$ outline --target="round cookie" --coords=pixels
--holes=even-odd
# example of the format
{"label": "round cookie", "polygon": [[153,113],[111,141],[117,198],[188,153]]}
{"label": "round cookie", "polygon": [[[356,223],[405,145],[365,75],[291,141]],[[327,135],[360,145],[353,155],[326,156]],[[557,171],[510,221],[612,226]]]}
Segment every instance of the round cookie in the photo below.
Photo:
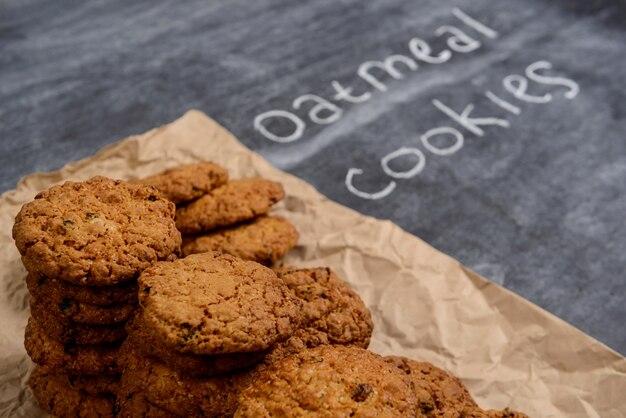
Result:
{"label": "round cookie", "polygon": [[121,284],[109,286],[92,286],[76,285],[65,281],[47,278],[47,277],[29,273],[26,277],[27,288],[32,295],[39,298],[48,297],[57,299],[60,298],[67,298],[72,299],[78,302],[101,306],[105,306],[117,304],[128,304],[137,302],[137,284],[135,280],[128,281]]}
{"label": "round cookie", "polygon": [[502,411],[492,410],[482,410],[473,399],[460,379],[437,367],[427,362],[421,362],[398,356],[387,356],[384,360],[399,369],[412,381],[417,399],[418,410],[428,418],[461,416],[468,418],[528,418],[525,414],[507,409]]}
{"label": "round cookie", "polygon": [[25,333],[25,347],[28,354],[34,363],[46,367],[59,373],[64,373],[80,375],[94,375],[119,373],[120,369],[118,364],[120,345],[100,345],[96,346],[68,344],[65,345],[49,337],[40,324],[36,322],[33,318],[29,318]]}
{"label": "round cookie", "polygon": [[361,348],[351,347],[319,346],[313,349],[303,351],[280,360],[260,373],[248,388],[243,391],[239,398],[239,406],[234,417],[326,417],[353,416],[416,417],[415,396],[410,383],[398,369],[384,361],[382,357]]}
{"label": "round cookie", "polygon": [[112,285],[135,278],[141,271],[156,261],[169,259],[179,253],[181,238],[173,219],[175,208],[173,203],[163,198],[154,187],[130,184],[102,177],[95,177],[83,182],[67,182],[38,194],[34,200],[24,205],[16,217],[13,229],[13,236],[25,267],[31,273],[83,285]]}
{"label": "round cookie", "polygon": [[172,369],[160,362],[140,355],[134,355],[128,360],[133,371],[132,377],[125,372],[124,380],[133,379],[129,385],[143,388],[142,393],[148,401],[164,409],[183,416],[206,416],[211,417],[232,416],[237,406],[237,400],[239,393],[251,383],[254,373],[254,369],[247,369],[243,371],[206,377],[189,377]]}
{"label": "round cookie", "polygon": [[49,314],[55,316],[61,321],[70,320],[79,324],[86,324],[97,325],[114,324],[124,322],[128,320],[136,309],[137,299],[132,303],[123,305],[114,305],[102,306],[83,303],[66,297],[62,297],[58,294],[51,294],[46,297],[36,299]]}
{"label": "round cookie", "polygon": [[368,347],[373,328],[371,314],[359,296],[329,268],[316,268],[302,269],[286,266],[275,270],[278,275],[303,303],[303,313],[304,317],[301,327],[306,330],[299,338],[303,339],[307,346],[311,347],[322,344],[356,345],[364,348]]}
{"label": "round cookie", "polygon": [[66,377],[60,375],[48,374],[47,371],[36,366],[29,379],[28,383],[32,390],[35,397],[38,401],[41,408],[52,415],[62,417],[78,417],[83,418],[100,417],[102,418],[113,417],[113,411],[114,397],[107,395],[91,395],[85,392],[74,389],[68,385]]}
{"label": "round cookie", "polygon": [[194,200],[208,193],[212,190],[224,184],[228,181],[228,174],[225,169],[218,165],[211,162],[201,162],[201,163],[182,165],[142,179],[136,180],[135,182],[156,187],[166,199],[178,204]]}
{"label": "round cookie", "polygon": [[210,193],[184,206],[178,207],[176,211],[176,226],[183,234],[192,234],[232,225],[266,214],[273,205],[284,197],[284,190],[280,184],[266,179],[258,178],[249,178],[245,179],[233,180],[214,190]]}
{"label": "round cookie", "polygon": [[385,361],[402,371],[413,383],[417,401],[418,410],[430,417],[447,416],[461,416],[464,411],[478,407],[461,381],[457,378],[427,362],[420,362],[397,356],[387,356]]}
{"label": "round cookie", "polygon": [[212,355],[201,355],[181,353],[158,343],[150,332],[146,332],[145,328],[141,326],[141,315],[136,315],[135,319],[128,324],[126,328],[129,335],[126,342],[133,347],[144,356],[155,358],[172,368],[187,376],[208,376],[244,368],[262,360],[266,354],[266,351],[243,353],[232,353]]}
{"label": "round cookie", "polygon": [[52,338],[64,344],[73,343],[81,345],[89,345],[114,343],[125,338],[127,334],[124,328],[124,323],[109,325],[96,325],[80,324],[67,320],[62,321],[50,314],[36,298],[32,298],[30,308],[32,317],[45,329],[47,334]]}
{"label": "round cookie", "polygon": [[217,251],[228,254],[247,260],[255,261],[268,266],[273,264],[297,244],[299,236],[295,228],[286,219],[270,216],[262,216],[250,222],[219,230],[203,235],[190,238],[182,247],[183,256],[211,251]]}
{"label": "round cookie", "polygon": [[159,263],[144,271],[138,279],[140,312],[145,329],[153,335],[156,341],[182,353],[205,354],[218,354],[263,351],[275,343],[287,338],[300,323],[300,311],[302,304],[272,270],[257,263],[215,253],[203,253],[189,256],[171,263]]}

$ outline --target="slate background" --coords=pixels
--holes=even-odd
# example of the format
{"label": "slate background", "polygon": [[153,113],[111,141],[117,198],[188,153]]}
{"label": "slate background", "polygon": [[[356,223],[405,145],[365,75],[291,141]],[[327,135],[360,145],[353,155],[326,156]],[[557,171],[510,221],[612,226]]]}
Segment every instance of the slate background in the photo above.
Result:
{"label": "slate background", "polygon": [[[626,4],[623,0],[493,1],[323,0],[303,3],[284,0],[242,1],[147,1],[1,0],[0,5],[0,192],[13,188],[20,177],[37,170],[51,171],[70,161],[82,158],[117,140],[172,121],[191,108],[199,108],[229,129],[245,144],[268,158],[273,164],[307,180],[332,199],[370,215],[392,220],[490,279],[509,288],[621,352],[626,354],[626,268],[626,22]],[[437,66],[425,64],[402,80],[384,79],[389,91],[379,94],[355,76],[360,63],[408,53],[407,43],[415,35],[427,40],[437,52],[446,45],[433,32],[443,24],[453,24],[482,40],[482,48]],[[354,181],[359,188],[373,192],[388,184],[378,160],[401,146],[417,146],[420,133],[439,125],[453,126],[465,134],[465,146],[452,156],[440,157],[427,153],[425,170],[411,179],[399,180],[396,190],[384,200],[368,201],[350,194],[343,183],[349,167],[360,167],[366,172]],[[339,103],[345,113],[333,125],[315,125],[306,118],[310,103],[297,112],[308,124],[303,138],[288,144],[272,143],[253,129],[253,118],[270,109],[290,110],[292,99],[309,92],[331,99],[333,79],[354,87],[359,92],[372,91],[372,99],[362,104]],[[564,88],[529,85],[534,94],[552,93],[555,99],[549,104],[520,104],[506,95],[499,82],[539,59],[552,62],[554,73],[576,80],[582,91],[573,101],[563,98]],[[434,97],[459,111],[470,102],[476,103],[475,115],[507,117],[511,128],[487,127],[483,138],[468,133],[432,106]],[[499,32],[499,39],[489,40],[466,28],[449,13],[456,6]],[[523,113],[514,117],[486,102],[482,94],[489,89],[521,107]],[[411,159],[397,160],[394,169],[410,167]]]}

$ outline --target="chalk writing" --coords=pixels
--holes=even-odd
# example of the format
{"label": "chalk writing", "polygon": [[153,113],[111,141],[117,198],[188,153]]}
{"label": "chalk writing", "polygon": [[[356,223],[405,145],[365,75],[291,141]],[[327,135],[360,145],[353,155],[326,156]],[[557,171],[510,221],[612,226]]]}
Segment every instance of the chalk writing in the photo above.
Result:
{"label": "chalk writing", "polygon": [[[356,72],[358,78],[366,83],[380,95],[388,91],[387,83],[389,78],[399,80],[406,78],[409,73],[419,71],[420,63],[430,65],[442,65],[449,61],[455,53],[468,54],[481,48],[483,44],[480,39],[455,26],[448,24],[438,27],[434,32],[435,36],[441,37],[449,48],[434,52],[429,43],[418,37],[414,37],[407,43],[410,55],[394,54],[381,60],[369,60],[359,65]],[[555,100],[555,94],[560,94],[568,100],[574,99],[580,92],[580,86],[571,79],[553,74],[553,66],[549,61],[539,60],[528,65],[521,74],[507,74],[501,81],[503,89],[510,95],[513,102],[488,90],[483,93],[492,105],[515,116],[519,116],[523,110],[514,100],[528,104],[547,104]],[[450,120],[452,125],[435,126],[418,136],[420,145],[430,154],[442,157],[453,155],[462,149],[466,141],[465,132],[480,137],[485,136],[486,130],[491,128],[507,129],[511,128],[511,120],[490,114],[494,110],[486,109],[476,110],[474,103],[468,103],[460,112],[436,98],[430,103]],[[367,191],[357,187],[358,177],[365,174],[365,169],[358,167],[349,167],[345,179],[345,186],[349,192],[363,199],[374,200],[382,199],[392,194],[398,185],[397,180],[406,180],[419,175],[426,167],[428,155],[416,146],[402,146],[380,158],[379,162],[383,172],[389,177],[389,182],[379,191]],[[254,128],[267,139],[279,143],[293,142],[302,138],[306,129],[306,122],[294,113],[284,110],[274,109],[254,117]],[[319,125],[333,124],[343,116],[343,110],[341,106],[316,94],[306,94],[296,98],[292,103],[293,110],[303,109],[305,104],[313,103],[307,114],[310,121]],[[331,86],[335,93],[332,98],[335,102],[356,105],[371,100],[372,90],[355,92],[354,88],[333,80]],[[450,13],[467,28],[489,40],[497,39],[499,35],[496,31],[470,16],[460,9],[454,8]],[[554,91],[542,94],[533,94],[534,84],[553,87]],[[410,162],[406,169],[400,170],[391,167],[392,161],[401,159]],[[276,122],[282,122],[283,129],[279,132],[269,128],[280,124]],[[284,132],[285,123],[293,128]]]}

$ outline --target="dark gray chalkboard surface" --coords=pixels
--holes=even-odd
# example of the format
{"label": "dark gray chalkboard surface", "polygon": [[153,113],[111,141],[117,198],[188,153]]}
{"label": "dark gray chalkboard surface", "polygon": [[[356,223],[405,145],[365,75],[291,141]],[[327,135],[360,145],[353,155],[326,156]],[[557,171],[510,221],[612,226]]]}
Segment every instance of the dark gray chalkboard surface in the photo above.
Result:
{"label": "dark gray chalkboard surface", "polygon": [[280,168],[306,179],[330,198],[367,214],[392,220],[482,274],[525,297],[621,352],[626,353],[626,118],[626,2],[613,0],[484,0],[286,1],[146,1],[2,0],[0,6],[0,186],[3,191],[13,187],[21,176],[36,170],[53,170],[122,138],[174,120],[192,107],[203,110]]}

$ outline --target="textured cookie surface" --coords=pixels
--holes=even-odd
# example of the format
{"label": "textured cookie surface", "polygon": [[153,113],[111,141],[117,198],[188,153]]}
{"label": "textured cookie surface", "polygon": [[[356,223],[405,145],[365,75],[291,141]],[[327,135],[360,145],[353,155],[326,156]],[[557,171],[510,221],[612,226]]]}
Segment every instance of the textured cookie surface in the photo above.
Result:
{"label": "textured cookie surface", "polygon": [[127,399],[120,400],[118,396],[115,407],[115,417],[120,418],[170,418],[183,417],[159,407],[148,401],[142,392],[136,392],[129,395]]}
{"label": "textured cookie surface", "polygon": [[118,364],[120,345],[99,345],[95,346],[70,344],[64,344],[48,336],[41,325],[30,317],[25,332],[25,347],[28,354],[34,363],[43,366],[60,373],[83,375],[112,374],[119,373],[120,369]]}
{"label": "textured cookie surface", "polygon": [[212,190],[224,184],[228,181],[228,175],[225,169],[218,165],[211,162],[200,162],[202,163],[190,164],[176,167],[154,175],[136,181],[139,183],[156,187],[165,198],[177,204],[194,200],[208,193]]}
{"label": "textured cookie surface", "polygon": [[233,255],[246,260],[255,261],[265,265],[272,265],[298,243],[298,234],[295,228],[286,220],[278,217],[268,216],[262,216],[250,222],[223,229],[204,235],[191,238],[184,243],[182,250],[184,256],[211,251],[216,251]]}
{"label": "textured cookie surface", "polygon": [[278,275],[303,303],[303,317],[302,327],[305,332],[299,334],[309,347],[323,344],[356,345],[364,348],[368,347],[373,328],[371,314],[359,296],[329,268],[317,268],[301,269],[289,267],[283,267],[275,270]]}
{"label": "textured cookie surface", "polygon": [[47,376],[51,376],[59,382],[62,382],[63,387],[68,387],[92,395],[114,395],[117,391],[120,378],[120,374],[87,375],[67,374],[49,367],[37,365],[38,372]]}
{"label": "textured cookie surface", "polygon": [[124,378],[125,387],[141,387],[143,394],[148,401],[164,409],[183,416],[204,416],[213,417],[232,416],[237,406],[237,398],[240,392],[251,383],[253,376],[248,370],[232,373],[222,374],[209,377],[190,377],[178,372],[164,364],[152,359],[138,355],[129,356],[127,368]]}
{"label": "textured cookie surface", "polygon": [[175,207],[173,203],[161,197],[156,189],[148,186],[134,185],[101,177],[96,177],[84,182],[67,182],[38,194],[34,200],[24,205],[16,217],[13,232],[16,245],[21,254],[24,265],[29,272],[78,284],[97,285],[110,285],[135,278],[139,272],[154,262],[167,259],[179,251],[181,239],[173,220]]}
{"label": "textured cookie surface", "polygon": [[260,361],[265,357],[267,351],[254,352],[217,354],[211,355],[201,355],[179,352],[161,344],[142,326],[141,315],[138,316],[126,326],[129,335],[126,342],[143,355],[148,357],[155,358],[186,376],[207,376],[227,372],[244,368]]}
{"label": "textured cookie surface", "polygon": [[126,334],[123,323],[119,324],[103,325],[80,324],[69,320],[61,320],[53,315],[35,298],[32,298],[30,308],[32,317],[45,329],[47,334],[53,339],[65,344],[72,343],[82,345],[105,344],[117,342],[125,338]]}
{"label": "textured cookie surface", "polygon": [[29,291],[34,297],[44,298],[67,298],[84,303],[102,306],[117,304],[125,304],[136,303],[137,299],[137,285],[135,280],[128,281],[118,285],[106,286],[86,286],[73,284],[65,281],[47,278],[47,277],[29,273],[26,278],[26,283]]}
{"label": "textured cookie surface", "polygon": [[199,354],[221,354],[225,353],[262,351],[278,341],[286,339],[299,324],[301,303],[273,271],[257,263],[215,253],[204,253],[189,256],[171,263],[159,263],[143,272],[139,279],[139,304],[143,309],[141,314],[147,330],[166,346],[181,352]]}
{"label": "textured cookie surface", "polygon": [[441,369],[427,362],[421,362],[397,356],[389,356],[384,359],[400,370],[412,381],[416,395],[418,412],[424,417],[428,418],[451,417],[478,418],[528,418],[525,414],[506,409],[502,411],[490,410],[483,410],[475,402],[460,379]]}
{"label": "textured cookie surface", "polygon": [[135,310],[137,302],[136,300],[128,304],[123,304],[103,306],[89,304],[77,301],[71,298],[61,296],[57,293],[53,293],[36,299],[49,314],[54,316],[60,320],[70,320],[76,323],[97,325],[112,324],[120,323],[128,320]]}
{"label": "textured cookie surface", "polygon": [[261,372],[239,398],[240,405],[234,417],[343,417],[356,416],[379,417],[416,417],[415,396],[410,383],[398,369],[386,362],[379,356],[366,350],[354,347],[320,346],[285,358]]}
{"label": "textured cookie surface", "polygon": [[258,178],[250,178],[246,179],[233,180],[199,199],[176,209],[176,225],[181,232],[187,234],[192,234],[232,225],[266,214],[273,205],[284,197],[284,190],[280,184],[269,180]]}
{"label": "textured cookie surface", "polygon": [[28,382],[41,408],[52,415],[62,417],[78,417],[82,418],[93,417],[113,417],[113,408],[114,398],[109,395],[91,395],[83,391],[77,390],[71,387],[67,382],[67,378],[61,375],[48,374],[46,370],[36,366]]}
{"label": "textured cookie surface", "polygon": [[428,417],[449,416],[462,416],[463,412],[477,406],[468,391],[459,379],[427,362],[419,362],[398,356],[389,356],[384,359],[403,372],[413,383],[415,390],[419,410]]}

